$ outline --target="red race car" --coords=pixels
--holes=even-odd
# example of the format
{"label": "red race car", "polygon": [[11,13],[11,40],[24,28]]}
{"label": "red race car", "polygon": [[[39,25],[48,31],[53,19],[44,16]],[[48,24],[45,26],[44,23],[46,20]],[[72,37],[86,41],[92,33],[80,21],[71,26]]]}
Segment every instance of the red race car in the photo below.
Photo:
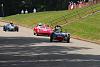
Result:
{"label": "red race car", "polygon": [[50,36],[52,34],[53,30],[52,28],[47,25],[43,24],[45,25],[40,25],[42,24],[38,25],[33,28],[34,34],[34,35],[38,35],[36,36],[41,35],[45,35]]}

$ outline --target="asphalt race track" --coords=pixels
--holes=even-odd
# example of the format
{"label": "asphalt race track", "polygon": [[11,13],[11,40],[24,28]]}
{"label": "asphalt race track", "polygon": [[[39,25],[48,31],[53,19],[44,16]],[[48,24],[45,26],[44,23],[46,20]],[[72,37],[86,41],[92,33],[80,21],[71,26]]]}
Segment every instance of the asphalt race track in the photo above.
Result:
{"label": "asphalt race track", "polygon": [[[20,31],[18,32],[6,32],[2,31],[2,27],[0,27],[0,67],[100,67],[100,45],[98,44],[87,42],[79,40],[78,40],[71,38],[71,43],[59,42],[49,42],[49,37],[41,36],[34,36],[33,33],[32,29],[27,28],[23,27],[20,26]],[[0,22],[1,25],[2,23],[2,25],[5,23]]]}

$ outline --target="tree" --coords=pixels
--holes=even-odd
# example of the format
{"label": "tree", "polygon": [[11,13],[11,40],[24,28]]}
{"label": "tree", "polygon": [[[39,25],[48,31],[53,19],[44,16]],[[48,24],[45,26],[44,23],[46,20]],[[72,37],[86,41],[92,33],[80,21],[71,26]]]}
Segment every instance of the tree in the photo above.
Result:
{"label": "tree", "polygon": [[[21,12],[21,10],[26,10],[26,9],[30,12],[32,12],[34,8],[36,8],[38,12],[39,11],[46,11],[51,10],[49,11],[56,10],[63,10],[67,9],[68,2],[71,0],[2,0],[3,3],[4,3],[4,7],[5,15],[10,15],[17,14]],[[0,1],[1,1],[1,0],[0,0]]]}

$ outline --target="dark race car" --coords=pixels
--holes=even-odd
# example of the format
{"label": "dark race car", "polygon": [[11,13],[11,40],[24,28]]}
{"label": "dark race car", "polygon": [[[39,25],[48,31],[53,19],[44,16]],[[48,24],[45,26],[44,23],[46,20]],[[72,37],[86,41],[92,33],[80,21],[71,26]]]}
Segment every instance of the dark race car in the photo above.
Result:
{"label": "dark race car", "polygon": [[44,25],[38,25],[33,28],[34,34],[35,35],[39,36],[38,35],[50,36],[53,31],[53,29],[47,25],[43,24]]}
{"label": "dark race car", "polygon": [[18,26],[17,26],[12,23],[10,23],[3,26],[3,31],[6,31],[4,32],[9,31],[17,31],[18,33],[19,29]]}
{"label": "dark race car", "polygon": [[54,30],[55,31],[51,34],[50,38],[50,42],[53,42],[54,40],[57,41],[66,41],[68,44],[70,41],[70,33],[66,33],[62,32],[62,30],[60,26],[59,28]]}

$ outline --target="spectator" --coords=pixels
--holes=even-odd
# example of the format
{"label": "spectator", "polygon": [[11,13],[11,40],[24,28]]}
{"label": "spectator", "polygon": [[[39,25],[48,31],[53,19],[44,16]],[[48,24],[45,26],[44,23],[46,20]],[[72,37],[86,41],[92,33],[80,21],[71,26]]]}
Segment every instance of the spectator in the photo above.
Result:
{"label": "spectator", "polygon": [[68,9],[69,10],[71,10],[71,2],[69,2]]}
{"label": "spectator", "polygon": [[33,12],[36,13],[36,9],[34,7]]}
{"label": "spectator", "polygon": [[76,3],[73,4],[74,9],[76,9]]}
{"label": "spectator", "polygon": [[28,10],[26,8],[25,14],[29,13],[28,12]]}
{"label": "spectator", "polygon": [[21,14],[24,14],[24,10],[23,11],[22,9]]}
{"label": "spectator", "polygon": [[74,5],[72,1],[71,6],[71,11],[74,7]]}
{"label": "spectator", "polygon": [[22,9],[21,14],[24,14],[24,10],[23,11]]}

